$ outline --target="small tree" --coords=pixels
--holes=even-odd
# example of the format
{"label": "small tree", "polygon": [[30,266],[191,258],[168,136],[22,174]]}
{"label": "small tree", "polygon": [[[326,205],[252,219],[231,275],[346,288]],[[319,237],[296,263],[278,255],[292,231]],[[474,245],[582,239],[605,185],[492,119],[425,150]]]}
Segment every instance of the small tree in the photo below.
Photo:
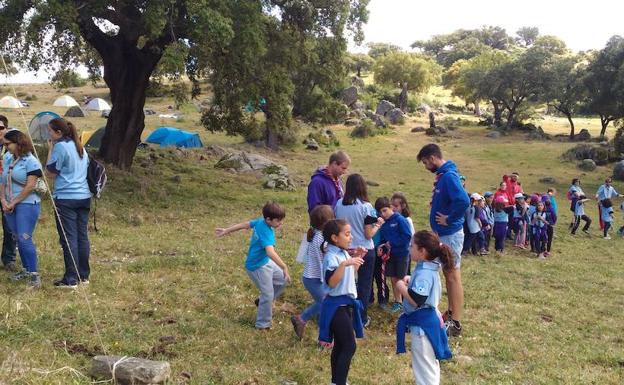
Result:
{"label": "small tree", "polygon": [[388,43],[373,42],[367,44],[368,49],[369,47],[368,55],[375,60],[390,53],[398,52],[402,51],[402,48],[396,45]]}
{"label": "small tree", "polygon": [[525,47],[531,46],[539,36],[539,31],[538,27],[521,27],[516,33],[517,36],[516,41],[519,44]]}
{"label": "small tree", "polygon": [[375,61],[372,57],[367,54],[361,53],[349,53],[346,58],[347,65],[351,71],[356,73],[358,77],[361,77],[361,71],[368,71],[372,69]]}
{"label": "small tree", "polygon": [[401,110],[407,111],[408,95],[408,91],[425,92],[433,85],[440,81],[441,71],[441,67],[430,59],[416,54],[403,52],[395,52],[385,55],[377,60],[374,69],[374,78],[376,83],[393,86],[400,86],[402,90],[399,102]]}
{"label": "small tree", "polygon": [[55,75],[50,79],[51,83],[55,88],[60,89],[66,89],[72,87],[81,87],[86,85],[87,81],[80,76],[76,71],[69,69],[62,69],[57,71]]}

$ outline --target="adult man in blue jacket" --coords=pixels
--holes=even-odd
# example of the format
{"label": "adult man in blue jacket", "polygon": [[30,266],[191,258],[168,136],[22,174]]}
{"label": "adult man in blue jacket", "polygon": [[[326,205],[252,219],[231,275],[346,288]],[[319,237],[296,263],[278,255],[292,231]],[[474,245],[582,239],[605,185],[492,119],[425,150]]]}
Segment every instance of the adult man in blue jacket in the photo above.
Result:
{"label": "adult man in blue jacket", "polygon": [[453,162],[444,160],[440,147],[435,144],[428,144],[421,149],[417,156],[417,160],[423,164],[427,170],[436,174],[432,195],[430,217],[431,229],[438,234],[442,243],[448,245],[453,251],[455,259],[455,269],[443,269],[448,295],[449,309],[446,315],[447,330],[449,335],[456,336],[461,333],[461,319],[463,311],[463,289],[461,281],[460,264],[464,238],[463,225],[465,211],[470,204],[469,198],[462,185],[457,167]]}

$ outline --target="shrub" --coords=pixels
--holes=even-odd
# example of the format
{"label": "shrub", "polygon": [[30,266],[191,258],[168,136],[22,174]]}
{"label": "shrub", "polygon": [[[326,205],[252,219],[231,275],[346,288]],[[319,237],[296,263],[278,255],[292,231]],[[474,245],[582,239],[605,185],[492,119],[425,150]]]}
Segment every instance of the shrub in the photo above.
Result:
{"label": "shrub", "polygon": [[325,123],[329,124],[343,122],[347,117],[349,110],[341,101],[327,94],[321,93],[315,93],[304,96],[299,102],[300,111],[298,111],[301,117],[307,121],[314,122]]}
{"label": "shrub", "polygon": [[72,70],[67,69],[63,70],[59,70],[51,79],[51,83],[55,88],[60,89],[66,89],[72,87],[81,87],[86,85],[87,81],[81,77],[78,73]]}
{"label": "shrub", "polygon": [[624,154],[624,125],[623,125],[618,128],[618,129],[613,140],[614,147],[617,154]]}
{"label": "shrub", "polygon": [[362,138],[373,137],[377,135],[385,134],[387,131],[384,129],[377,128],[373,121],[369,119],[364,119],[361,124],[354,128],[350,134],[351,137],[356,138]]}

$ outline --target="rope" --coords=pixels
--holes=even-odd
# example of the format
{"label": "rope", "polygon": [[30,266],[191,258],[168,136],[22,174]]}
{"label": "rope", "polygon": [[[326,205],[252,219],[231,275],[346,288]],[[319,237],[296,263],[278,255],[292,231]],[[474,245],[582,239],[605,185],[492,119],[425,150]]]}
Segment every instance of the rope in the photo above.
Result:
{"label": "rope", "polygon": [[[80,281],[81,279],[80,273],[72,251],[67,240],[67,236],[57,207],[54,200],[47,177],[46,177],[44,172],[42,177],[47,188],[47,192],[50,197],[55,214],[59,224],[62,234],[64,240],[79,278]],[[105,355],[108,355],[105,345],[104,345],[100,330],[89,300],[87,292],[83,285],[78,285],[80,291],[83,295],[85,301],[96,333],[97,338],[101,348]],[[22,120],[26,133],[33,143],[33,139],[28,129],[28,125],[26,121],[25,115],[22,109],[17,109]],[[1,52],[0,57],[8,79],[10,73],[3,54]],[[44,167],[38,154],[36,147],[33,145],[34,155],[42,165],[42,169]],[[7,82],[7,84],[11,89],[15,98],[19,100],[14,86]],[[109,369],[113,370],[113,366]]]}

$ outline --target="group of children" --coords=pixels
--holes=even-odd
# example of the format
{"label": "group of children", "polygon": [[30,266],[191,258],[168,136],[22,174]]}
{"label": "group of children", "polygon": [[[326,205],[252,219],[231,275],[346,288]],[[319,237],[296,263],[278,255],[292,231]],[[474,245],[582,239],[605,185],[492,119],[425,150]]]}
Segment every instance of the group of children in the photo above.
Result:
{"label": "group of children", "polygon": [[[585,221],[582,231],[588,234],[592,221],[585,210],[586,202],[591,201],[581,188],[581,180],[575,177],[567,193],[567,197],[570,202],[570,209],[573,213],[573,219],[569,226],[572,235],[575,235],[580,225],[581,220]],[[607,178],[604,185],[600,187],[596,195],[597,202],[599,210],[600,227],[603,232],[603,238],[607,240],[611,239],[609,232],[613,226],[615,214],[613,197],[621,196],[611,185],[611,178]],[[618,235],[624,237],[624,225],[617,231]],[[619,204],[624,219],[624,201]]]}

